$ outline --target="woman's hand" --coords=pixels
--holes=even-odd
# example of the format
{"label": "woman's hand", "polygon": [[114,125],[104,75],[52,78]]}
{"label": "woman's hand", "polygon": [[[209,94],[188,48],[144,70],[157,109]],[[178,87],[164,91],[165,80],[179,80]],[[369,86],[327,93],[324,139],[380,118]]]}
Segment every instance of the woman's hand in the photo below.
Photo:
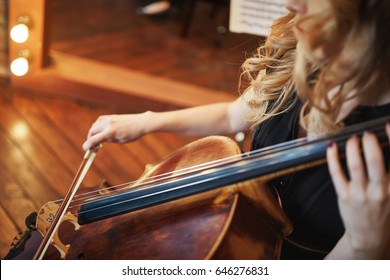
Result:
{"label": "woman's hand", "polygon": [[[366,131],[362,138],[362,150],[358,137],[353,137],[348,140],[346,146],[346,157],[349,179],[344,173],[340,163],[338,149],[336,144],[331,144],[327,152],[328,167],[338,196],[338,200],[340,211],[346,230],[345,234],[350,246],[351,252],[362,258],[381,258],[390,236],[390,185],[389,174],[385,168],[385,160],[388,161],[388,158],[384,159],[383,153],[379,143],[375,135]],[[390,124],[386,124],[386,131],[390,142]]]}
{"label": "woman's hand", "polygon": [[93,123],[88,133],[87,141],[83,144],[83,148],[86,150],[100,143],[105,142],[127,143],[128,142],[133,141],[141,137],[147,133],[146,130],[148,123],[150,112],[147,112],[139,114],[107,115],[101,116]]}

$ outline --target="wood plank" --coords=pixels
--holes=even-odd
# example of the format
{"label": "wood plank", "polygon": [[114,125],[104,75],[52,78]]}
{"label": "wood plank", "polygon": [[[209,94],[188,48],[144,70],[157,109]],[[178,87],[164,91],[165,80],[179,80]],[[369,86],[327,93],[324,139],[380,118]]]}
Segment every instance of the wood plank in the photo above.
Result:
{"label": "wood plank", "polygon": [[66,189],[63,187],[71,184],[73,177],[71,172],[67,170],[60,156],[46,144],[47,140],[45,136],[41,135],[37,129],[30,126],[26,120],[20,116],[13,106],[8,106],[4,104],[0,108],[0,117],[2,120],[1,130],[25,156],[27,161],[31,163],[35,169],[49,184],[55,191],[64,196]]}
{"label": "wood plank", "polygon": [[[8,210],[8,215],[14,222],[17,225],[18,231],[25,229],[25,219],[30,213],[38,211],[42,205],[38,205],[28,194],[16,178],[12,178],[3,168],[0,172],[0,176],[2,183],[0,190],[1,202],[2,207]],[[14,232],[15,235],[18,232]]]}
{"label": "wood plank", "polygon": [[[88,114],[80,107],[74,104],[56,101],[57,104],[51,108],[44,102],[38,99],[37,104],[39,108],[49,115],[53,122],[60,135],[64,135],[72,141],[76,147],[79,147],[80,155],[80,163],[83,155],[82,145],[87,134],[90,123],[89,119],[96,117],[97,113],[93,110]],[[121,164],[121,163],[111,156],[106,146],[99,151],[97,156],[94,161],[92,168],[96,167],[101,170],[104,177],[101,179],[106,179],[115,184],[123,183],[123,174],[125,174],[126,170]],[[69,112],[77,112],[77,114],[71,113]]]}
{"label": "wood plank", "polygon": [[16,227],[12,220],[7,213],[0,203],[0,219],[1,223],[0,230],[0,258],[3,259],[7,253],[8,253],[11,246],[11,244],[14,238],[20,230],[20,229]]}
{"label": "wood plank", "polygon": [[[122,183],[128,180],[136,180],[143,172],[146,164],[154,163],[159,161],[169,154],[190,141],[181,139],[184,137],[173,135],[160,133],[146,136],[132,143],[122,145],[106,143],[96,159],[96,164],[99,164],[101,160],[105,163],[109,163],[109,166],[118,166],[114,169],[120,172],[121,182],[113,180],[118,183]],[[77,127],[71,131],[63,132],[68,133],[74,132],[74,136],[71,136],[72,140],[80,143],[84,142],[87,132],[91,125],[96,119],[100,115],[112,113],[112,110],[106,110],[99,108],[93,108],[93,113],[89,112],[87,108],[83,108],[77,105],[78,108],[71,108],[75,106],[74,103],[71,107],[62,105],[56,107],[58,107],[56,117],[52,114],[52,110],[48,110],[42,105],[41,110],[47,110],[47,113],[51,114],[54,119],[57,119],[58,126],[65,125],[67,127],[71,126],[71,123],[78,123]],[[69,114],[69,111],[77,111],[77,114]],[[107,180],[113,181],[110,176]],[[69,124],[65,124],[66,120]]]}
{"label": "wood plank", "polygon": [[177,107],[167,103],[159,103],[155,101],[131,95],[125,94],[111,90],[104,89],[100,87],[85,84],[73,81],[65,80],[55,75],[50,75],[43,71],[33,75],[29,75],[22,79],[18,79],[15,83],[16,77],[13,80],[13,87],[21,89],[27,93],[39,96],[65,98],[80,102],[84,102],[102,106],[113,107],[123,110],[131,110],[134,112],[141,112],[152,109],[162,111],[166,110],[177,109]]}
{"label": "wood plank", "polygon": [[[21,115],[31,127],[39,128],[39,133],[47,140],[46,143],[53,151],[67,151],[61,154],[61,158],[67,170],[72,174],[81,162],[83,153],[80,150],[66,135],[60,134],[53,121],[45,112],[44,110],[41,110],[37,102],[30,98],[23,97],[19,95],[14,95],[13,98],[18,105],[17,109]],[[99,181],[103,179],[103,175],[101,171],[96,168],[92,168],[83,183],[88,186],[96,185]]]}
{"label": "wood plank", "polygon": [[[89,59],[94,59],[95,57],[99,57],[99,61],[105,63],[111,63],[113,60],[119,62],[130,58],[133,52],[123,52],[123,49],[132,49],[138,44],[133,40],[124,40],[122,39],[131,36],[128,29],[121,29],[103,33],[93,34],[80,38],[78,43],[84,47],[80,48],[74,48],[74,41],[55,42],[56,50],[60,51],[63,53],[71,54],[75,56],[82,57]],[[102,44],[103,41],[110,42],[110,44]]]}
{"label": "wood plank", "polygon": [[51,185],[46,176],[34,165],[30,159],[19,146],[13,142],[8,138],[8,134],[4,132],[4,128],[0,125],[0,150],[2,166],[9,173],[14,177],[19,179],[22,184],[29,187],[28,192],[31,197],[37,198],[36,203],[42,204],[46,202],[47,198],[42,199],[42,193],[46,197],[53,199],[57,199],[61,195],[59,191]]}
{"label": "wood plank", "polygon": [[[38,73],[35,73],[25,77],[12,77],[12,84],[29,88],[41,80],[53,78],[64,81],[75,82],[85,85],[104,89],[108,92],[112,91],[118,94],[127,95],[150,100],[156,103],[169,104],[175,107],[189,107],[207,104],[217,102],[233,101],[235,97],[222,91],[218,91],[200,87],[194,85],[144,73],[98,62],[70,55],[52,51],[51,56],[53,62],[52,66],[45,69]],[[96,98],[83,96],[86,98],[91,98],[91,102],[97,102]],[[111,98],[112,103],[117,102],[116,98]],[[56,89],[52,88],[53,94],[57,94]],[[62,90],[58,87],[57,92]],[[125,105],[116,103],[119,105]]]}

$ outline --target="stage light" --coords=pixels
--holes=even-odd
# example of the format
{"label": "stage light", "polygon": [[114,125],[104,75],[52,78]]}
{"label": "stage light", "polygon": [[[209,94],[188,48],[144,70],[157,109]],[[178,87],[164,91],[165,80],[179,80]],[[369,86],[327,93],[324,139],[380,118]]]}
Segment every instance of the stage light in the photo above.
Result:
{"label": "stage light", "polygon": [[28,50],[24,50],[19,52],[19,57],[13,60],[10,66],[10,69],[13,75],[14,74],[16,76],[22,76],[26,75],[29,70],[29,52]]}
{"label": "stage light", "polygon": [[22,43],[26,42],[29,36],[29,34],[30,18],[27,16],[18,17],[16,26],[13,26],[10,32],[10,36],[13,41],[17,43]]}
{"label": "stage light", "polygon": [[17,139],[25,139],[29,134],[29,130],[27,124],[24,122],[20,121],[16,123],[15,123],[11,129],[11,133],[13,137],[14,137]]}

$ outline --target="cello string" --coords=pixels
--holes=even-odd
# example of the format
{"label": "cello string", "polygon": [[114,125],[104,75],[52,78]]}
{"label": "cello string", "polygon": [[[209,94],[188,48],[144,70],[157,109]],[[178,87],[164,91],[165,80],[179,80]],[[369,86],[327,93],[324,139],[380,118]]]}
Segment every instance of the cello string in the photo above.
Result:
{"label": "cello string", "polygon": [[[293,141],[281,143],[280,144],[268,147],[223,158],[199,164],[194,166],[188,167],[157,175],[148,178],[125,183],[84,193],[76,196],[75,197],[68,209],[74,211],[85,202],[86,199],[99,198],[103,196],[99,192],[103,190],[116,189],[118,188],[117,193],[110,195],[113,196],[120,196],[124,191],[132,189],[143,189],[143,190],[161,186],[161,184],[164,184],[168,179],[170,182],[176,178],[181,177],[187,174],[195,173],[207,170],[211,168],[216,168],[226,164],[234,163],[245,157],[252,157],[260,155],[264,155],[268,152],[273,152],[277,150],[285,149],[298,143],[306,142],[306,138],[301,138]],[[60,199],[53,202],[59,203],[63,200]],[[188,176],[185,178],[192,178]],[[157,186],[156,183],[160,183]],[[80,203],[75,204],[76,202]]]}
{"label": "cello string", "polygon": [[[190,189],[194,186],[197,186],[202,183],[207,183],[211,182],[215,178],[223,178],[218,176],[203,178],[200,175],[202,174],[195,174],[191,177],[199,179],[197,180],[191,180],[188,182],[174,186],[170,186],[167,188],[161,188],[156,191],[152,192],[146,193],[141,192],[141,195],[136,195],[127,199],[121,200],[117,200],[116,202],[100,206],[89,208],[91,209],[78,212],[78,215],[83,215],[88,213],[106,209],[124,204],[145,200],[149,198],[153,198],[155,196],[159,197],[163,197],[167,193],[169,198],[171,192],[175,192],[182,191],[186,189]],[[266,160],[262,163],[276,165],[275,158],[269,157],[265,158],[261,158],[261,160]],[[310,146],[303,146],[304,150],[303,151],[305,154],[310,148]],[[229,174],[239,174],[241,169],[237,169]],[[134,194],[138,191],[143,191],[142,190],[134,190]],[[161,184],[157,186],[164,186]],[[153,203],[148,205],[155,205]],[[325,142],[323,140],[322,144]],[[137,209],[144,208],[142,207]]]}
{"label": "cello string", "polygon": [[[97,190],[95,190],[74,196],[79,199],[76,199],[73,201],[88,199],[102,196],[100,194],[95,196],[96,195],[88,196],[91,194],[99,193],[102,191],[108,191],[112,190],[121,191],[137,187],[137,188],[145,185],[161,181],[167,179],[172,179],[172,175],[179,176],[184,175],[188,173],[201,170],[208,165],[211,167],[217,166],[217,162],[227,162],[235,160],[233,159],[238,159],[241,155],[235,155],[233,156],[208,162],[193,166],[171,171],[161,174],[154,175],[150,177],[135,180],[111,186]],[[59,202],[63,199],[60,199],[53,202]]]}
{"label": "cello string", "polygon": [[[336,134],[329,138],[325,137],[316,139],[311,141],[307,141],[307,138],[302,139],[305,141],[290,141],[290,145],[280,145],[285,148],[280,149],[279,147],[276,149],[271,148],[265,150],[271,150],[271,155],[275,155],[275,149],[278,152],[283,151],[287,151],[287,154],[281,155],[289,157],[289,152],[291,152],[291,146],[295,148],[302,147],[304,148],[303,153],[310,152],[310,146],[325,147],[325,150],[321,150],[321,154],[326,151],[327,143],[331,140],[339,143],[343,147],[342,150],[344,150],[346,141],[350,136],[355,135],[360,135],[369,128],[370,131],[380,136],[385,146],[389,146],[388,145],[386,134],[384,131],[384,122],[387,122],[390,116],[374,121],[376,122],[369,122],[353,126],[343,130],[342,133]],[[193,182],[183,185],[165,189],[166,190],[157,190],[159,191],[154,193],[150,193],[138,197],[136,196],[127,200],[114,203],[104,206],[94,208],[84,212],[94,211],[97,209],[101,209],[115,205],[119,204],[133,201],[139,199],[148,197],[153,196],[157,194],[161,195],[162,194],[173,190],[178,189],[186,188],[198,183],[197,181],[193,181]],[[257,156],[248,158],[249,162],[252,158],[263,160],[264,153],[259,152]],[[195,178],[198,174],[195,174],[188,178],[194,177]],[[268,163],[274,164],[273,160]],[[204,181],[208,181],[207,179],[203,179]],[[368,123],[371,126],[367,126]],[[309,150],[305,149],[309,147]],[[161,187],[161,184],[157,185]],[[121,195],[126,195],[124,194],[118,194]]]}
{"label": "cello string", "polygon": [[[171,180],[173,179],[172,175],[178,176],[182,176],[189,173],[193,172],[197,172],[204,171],[209,168],[215,168],[221,166],[222,164],[233,163],[245,157],[252,157],[260,154],[263,155],[266,151],[272,150],[272,152],[276,152],[276,148],[287,148],[300,142],[307,141],[303,137],[302,139],[298,139],[293,143],[281,143],[281,145],[271,147],[267,147],[253,151],[243,153],[203,163],[175,170],[161,174],[155,175],[147,178],[135,180],[131,182],[128,182],[106,188],[102,188],[101,190],[117,189],[116,188],[128,185],[127,187],[120,190],[132,189],[134,184],[142,183],[135,187],[143,186],[157,182],[167,179]],[[99,190],[90,192],[91,193],[95,192],[99,192]]]}
{"label": "cello string", "polygon": [[[135,190],[140,189],[151,189],[155,187],[156,188],[167,182],[166,180],[172,181],[176,178],[179,178],[187,174],[196,173],[192,176],[197,176],[196,172],[206,171],[210,168],[216,168],[226,164],[233,163],[246,157],[252,157],[264,156],[268,153],[272,153],[279,152],[285,149],[296,148],[306,144],[307,142],[322,141],[327,139],[324,137],[316,140],[310,141],[306,138],[301,138],[264,148],[220,159],[181,169],[150,177],[145,180],[136,180],[132,182],[122,184],[115,186],[111,186],[105,189],[119,188],[117,187],[128,186],[122,188],[115,194],[109,197],[124,195],[122,191],[134,188]],[[344,133],[338,134],[341,136],[346,136],[360,133],[368,128],[372,131],[375,127],[368,125],[365,122],[357,125],[344,129]],[[377,129],[383,129],[383,123],[385,123],[390,116],[378,120],[373,124],[377,126]],[[82,204],[72,205],[73,208],[79,207]],[[77,201],[80,201],[84,199],[82,194]],[[99,190],[88,193],[89,194],[99,192]],[[149,185],[157,182],[160,183],[156,185]],[[142,182],[134,187],[134,184],[141,182]],[[102,197],[101,194],[95,197]],[[94,195],[89,197],[94,198]],[[374,122],[367,122],[370,124]],[[173,176],[174,172],[176,176]]]}
{"label": "cello string", "polygon": [[[196,176],[200,171],[211,169],[206,165],[217,167],[227,162],[235,162],[239,160],[236,156],[233,158],[228,159],[230,160],[225,159],[219,160],[220,164],[212,163],[202,164],[202,169],[198,166],[191,168],[186,168],[186,171],[180,170],[179,169],[180,173],[174,175],[175,171],[170,172],[162,174],[159,176],[153,176],[153,179],[143,181],[142,180],[140,184],[139,181],[134,181],[138,185],[132,185],[122,188],[115,193],[110,195],[110,197],[120,197],[125,190],[129,190],[133,189],[135,191],[140,190],[144,190],[156,188],[169,182],[172,182],[172,180],[176,180],[180,177],[186,176],[186,178],[192,178],[192,176]],[[73,205],[68,208],[75,208],[80,206],[84,203],[89,203],[84,201],[84,199],[77,200],[82,202],[79,204]],[[127,185],[128,183],[119,185]],[[235,157],[237,160],[233,161]],[[188,175],[192,173],[194,175]],[[100,194],[98,197],[102,197]],[[169,174],[169,176],[166,175]]]}
{"label": "cello string", "polygon": [[[84,199],[89,199],[97,197],[102,197],[102,194],[94,195],[101,191],[113,189],[118,189],[116,194],[112,194],[112,196],[122,195],[118,192],[123,192],[123,191],[138,188],[154,188],[156,183],[163,183],[167,180],[171,181],[175,179],[192,173],[196,173],[204,171],[213,168],[217,168],[223,165],[228,164],[234,163],[240,160],[245,157],[252,157],[256,156],[260,154],[263,156],[267,151],[272,150],[274,153],[275,148],[266,147],[255,151],[243,153],[199,164],[194,166],[188,167],[157,175],[144,179],[137,180],[130,182],[124,183],[106,188],[81,194],[75,197],[74,202],[86,200]],[[278,147],[278,149],[285,148],[295,145],[300,142],[307,141],[303,138],[298,140],[293,143],[284,143]],[[68,208],[77,207],[81,205],[73,205]],[[57,202],[62,200],[58,200]]]}
{"label": "cello string", "polygon": [[[138,198],[143,198],[147,197],[161,193],[161,191],[157,192],[158,188],[166,186],[167,183],[172,183],[172,180],[166,181],[162,180],[159,184],[149,185],[146,182],[145,187],[141,188],[137,188],[133,190],[132,194],[136,196],[138,191],[144,192],[146,190],[150,190],[150,195],[146,196],[142,196],[142,197],[138,195]],[[288,150],[286,147],[302,145],[302,142],[306,142],[305,138],[298,141],[294,141],[289,143],[288,145],[286,144],[279,145],[278,150]],[[275,150],[275,148],[269,149],[271,148],[266,148],[261,151],[256,152],[256,154],[261,154],[262,156],[266,154],[265,152],[270,152]],[[118,193],[108,196],[111,198],[119,198],[124,195],[126,195],[130,192],[122,193]],[[191,175],[192,176],[181,177],[181,179],[186,179],[186,180],[195,178],[201,174],[198,172]],[[223,166],[224,160],[220,160],[221,164],[215,165],[217,164],[212,164],[212,166],[216,166],[218,167]],[[228,165],[225,167],[220,168],[216,171],[220,171],[232,165]],[[224,162],[230,163],[233,162],[238,162],[238,160],[233,161],[230,160]],[[176,176],[169,179],[175,179],[178,183],[177,178],[180,176]],[[171,188],[168,184],[168,191],[174,190],[174,188]],[[184,185],[183,188],[190,186],[188,185]],[[75,206],[76,208],[84,203]],[[253,155],[249,158],[253,160]],[[242,158],[240,156],[240,162],[242,162]],[[203,171],[208,169],[200,169]],[[284,146],[284,149],[279,148]],[[272,155],[275,152],[271,152]],[[87,201],[83,204],[88,203]],[[114,203],[110,205],[115,205]]]}

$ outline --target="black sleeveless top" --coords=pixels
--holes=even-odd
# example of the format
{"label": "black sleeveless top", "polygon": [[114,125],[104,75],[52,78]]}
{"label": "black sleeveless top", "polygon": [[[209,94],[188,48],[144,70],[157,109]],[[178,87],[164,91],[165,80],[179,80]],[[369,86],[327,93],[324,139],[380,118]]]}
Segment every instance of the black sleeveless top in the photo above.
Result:
{"label": "black sleeveless top", "polygon": [[[270,183],[280,196],[284,210],[294,225],[294,230],[285,240],[282,251],[281,259],[322,259],[330,252],[344,233],[344,226],[338,208],[336,194],[326,164],[277,178]],[[276,116],[262,124],[254,131],[251,150],[253,150],[291,140],[296,139],[299,131],[299,112],[302,105],[299,103],[286,113]],[[390,114],[390,103],[382,106],[372,107],[361,106],[356,108],[345,121],[345,125],[349,125],[382,117]],[[387,163],[389,158],[388,148],[385,152],[385,156]]]}

